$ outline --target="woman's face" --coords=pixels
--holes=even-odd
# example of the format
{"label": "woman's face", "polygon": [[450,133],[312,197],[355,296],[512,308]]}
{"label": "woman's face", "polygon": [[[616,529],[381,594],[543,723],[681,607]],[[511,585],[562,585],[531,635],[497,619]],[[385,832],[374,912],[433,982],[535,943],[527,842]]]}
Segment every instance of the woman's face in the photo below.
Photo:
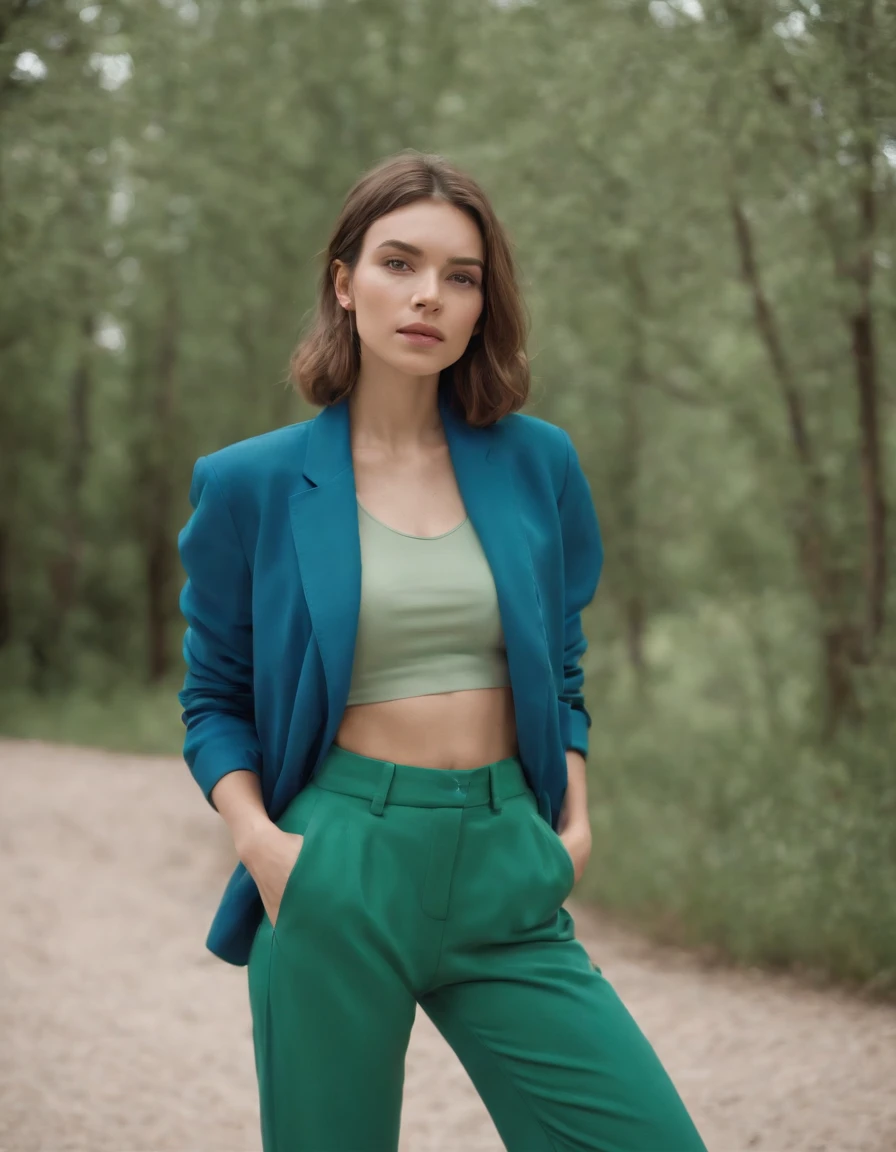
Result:
{"label": "woman's face", "polygon": [[[354,271],[336,261],[335,286],[340,305],[353,311],[364,359],[371,356],[407,375],[434,375],[462,357],[483,309],[484,273],[484,245],[477,225],[465,212],[439,199],[426,199],[412,203],[376,220],[367,230]],[[408,331],[416,326],[433,330],[432,334]]]}

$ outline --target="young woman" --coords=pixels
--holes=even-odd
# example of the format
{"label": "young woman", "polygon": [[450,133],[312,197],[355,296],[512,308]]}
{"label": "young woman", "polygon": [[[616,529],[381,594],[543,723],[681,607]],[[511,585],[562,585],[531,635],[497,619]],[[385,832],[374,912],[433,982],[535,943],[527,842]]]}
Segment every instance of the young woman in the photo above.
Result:
{"label": "young woman", "polygon": [[194,512],[179,539],[185,571],[185,759],[207,798],[230,828],[239,860],[207,938],[212,953],[248,970],[264,1152],[394,1152],[398,1144],[405,1055],[417,1004],[430,1016],[464,1064],[510,1152],[696,1152],[704,1146],[652,1048],[575,936],[572,918],[562,905],[586,865],[591,847],[585,769],[590,718],[583,701],[581,612],[593,597],[602,565],[602,546],[590,491],[567,432],[518,411],[528,392],[524,315],[508,240],[481,188],[439,157],[402,153],[363,176],[347,198],[328,249],[314,326],[292,360],[301,394],[323,409],[315,418],[225,448],[197,462],[190,494]]}

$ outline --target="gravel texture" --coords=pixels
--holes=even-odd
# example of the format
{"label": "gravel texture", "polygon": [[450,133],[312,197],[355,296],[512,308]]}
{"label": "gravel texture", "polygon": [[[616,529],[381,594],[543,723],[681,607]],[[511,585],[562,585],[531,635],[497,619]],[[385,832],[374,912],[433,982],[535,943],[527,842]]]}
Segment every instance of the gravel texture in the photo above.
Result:
{"label": "gravel texture", "polygon": [[[18,741],[0,743],[0,960],[0,1151],[23,1152],[259,1152],[258,1114],[245,971],[226,965],[204,950],[205,933],[234,857],[226,829],[201,796],[182,762]],[[578,934],[663,1058],[712,1152],[894,1152],[896,1148],[896,1009],[760,973],[707,968],[686,953],[654,947],[573,902]],[[424,1015],[419,1012],[408,1057],[401,1152],[500,1152],[501,1144],[461,1065]]]}

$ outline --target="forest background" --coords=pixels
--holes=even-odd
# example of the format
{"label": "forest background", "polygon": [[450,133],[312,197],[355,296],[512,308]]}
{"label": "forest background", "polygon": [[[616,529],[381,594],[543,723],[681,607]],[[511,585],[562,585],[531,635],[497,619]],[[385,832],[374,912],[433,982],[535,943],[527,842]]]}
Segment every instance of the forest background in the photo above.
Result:
{"label": "forest background", "polygon": [[786,966],[896,996],[896,530],[892,522],[896,477],[896,0],[107,0],[0,0],[0,733],[178,755],[182,743],[178,531],[190,513],[186,495],[194,459],[232,441],[313,415],[286,385],[287,357],[306,323],[330,227],[346,190],[365,167],[402,147],[441,152],[471,170],[490,192],[514,239],[532,318],[533,412],[570,430],[592,485],[608,552],[601,588],[587,616],[586,692],[594,721],[589,772],[595,850],[580,893],[645,931],[739,963]]}

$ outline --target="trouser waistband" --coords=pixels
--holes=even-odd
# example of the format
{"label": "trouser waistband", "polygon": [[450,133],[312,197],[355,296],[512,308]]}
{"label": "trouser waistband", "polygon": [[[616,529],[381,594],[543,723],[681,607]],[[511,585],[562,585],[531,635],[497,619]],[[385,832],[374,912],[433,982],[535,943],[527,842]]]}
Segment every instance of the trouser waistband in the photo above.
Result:
{"label": "trouser waistband", "polygon": [[375,759],[332,745],[311,782],[322,789],[371,800],[371,811],[381,815],[387,803],[420,808],[467,807],[488,804],[496,811],[500,811],[502,801],[530,791],[521,763],[516,756],[468,770],[435,769]]}

